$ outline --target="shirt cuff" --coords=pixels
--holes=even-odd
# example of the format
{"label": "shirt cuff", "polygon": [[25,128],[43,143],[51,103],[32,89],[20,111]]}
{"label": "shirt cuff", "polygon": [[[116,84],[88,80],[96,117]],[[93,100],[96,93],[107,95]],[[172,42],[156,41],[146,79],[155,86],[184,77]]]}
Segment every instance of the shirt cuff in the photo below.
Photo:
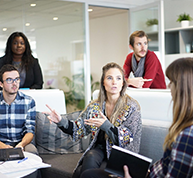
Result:
{"label": "shirt cuff", "polygon": [[59,127],[63,127],[62,126],[65,128],[68,128],[68,120],[64,118],[62,118],[60,122],[57,123],[58,128]]}
{"label": "shirt cuff", "polygon": [[110,128],[114,126],[109,120],[107,120],[101,125],[100,129],[106,132],[106,131],[110,130]]}

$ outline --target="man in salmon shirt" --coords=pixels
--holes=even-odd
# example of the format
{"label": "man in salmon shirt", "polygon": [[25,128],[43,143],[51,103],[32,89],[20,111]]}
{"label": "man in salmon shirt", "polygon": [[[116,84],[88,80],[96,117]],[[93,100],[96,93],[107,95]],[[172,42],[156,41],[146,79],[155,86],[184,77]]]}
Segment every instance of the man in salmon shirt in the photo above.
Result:
{"label": "man in salmon shirt", "polygon": [[[137,88],[141,88],[162,89],[166,89],[165,77],[162,69],[161,64],[155,53],[152,51],[148,50],[148,38],[144,31],[136,31],[131,34],[129,42],[129,46],[132,51],[133,49],[133,52],[127,55],[123,68],[125,73],[125,77],[128,83],[128,86],[131,86]],[[134,78],[129,78],[129,76],[131,72],[133,72]]]}

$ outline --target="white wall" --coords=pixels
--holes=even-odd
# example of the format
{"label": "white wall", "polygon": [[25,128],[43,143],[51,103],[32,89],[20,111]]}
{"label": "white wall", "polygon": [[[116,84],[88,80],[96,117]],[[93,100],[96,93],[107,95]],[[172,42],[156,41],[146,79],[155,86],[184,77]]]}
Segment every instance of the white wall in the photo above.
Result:
{"label": "white wall", "polygon": [[83,22],[79,22],[75,23],[72,23],[59,26],[55,26],[47,28],[41,29],[37,29],[36,31],[36,35],[37,43],[36,41],[37,49],[37,54],[42,70],[44,74],[44,81],[46,86],[46,81],[49,79],[54,79],[54,83],[55,82],[53,87],[63,89],[64,87],[64,82],[62,78],[64,76],[70,77],[72,74],[74,62],[76,60],[73,53],[74,42],[79,41],[84,41],[84,33]]}
{"label": "white wall", "polygon": [[91,62],[90,60],[91,68],[91,73],[93,76],[94,81],[99,81],[101,76],[102,67],[109,62],[116,62],[122,67],[125,60],[126,56],[128,53],[128,13],[126,12],[121,14],[117,15],[94,19],[89,21],[90,25],[90,56]]}
{"label": "white wall", "polygon": [[[179,15],[185,12],[185,13],[191,15],[189,16],[193,17],[193,9],[192,11],[193,5],[193,1],[191,0],[182,0],[184,1],[178,0],[167,0],[165,1],[164,2],[164,13],[165,25],[165,29],[172,28],[180,27],[181,26],[179,22],[176,22],[178,15]],[[193,21],[192,22],[191,20],[190,25],[193,25]]]}
{"label": "white wall", "polygon": [[72,49],[73,45],[73,41],[84,40],[84,38],[83,23],[78,22],[76,23],[71,23],[59,26],[55,26],[36,30],[36,37],[37,43],[36,41],[37,49],[37,54],[40,59],[41,59],[41,63],[44,69],[49,69],[54,67],[53,65],[57,63],[57,69],[61,69],[61,62],[66,61],[70,61],[75,60],[71,58],[73,53]]}
{"label": "white wall", "polygon": [[[121,14],[112,16],[108,16],[103,18],[99,18],[90,20],[90,55],[91,73],[93,76],[95,82],[100,80],[102,66],[109,62],[115,62],[122,66],[126,57],[128,53],[128,40],[129,36],[128,31],[129,31],[128,26],[129,21],[127,12]],[[68,45],[74,41],[83,40],[84,42],[83,36],[84,32],[82,30],[82,23],[74,23],[60,26],[54,26],[50,28],[41,29],[36,31],[37,47],[37,54],[41,66],[43,71],[46,72],[51,69],[59,69],[60,75],[61,76],[68,74],[70,70],[71,61],[73,57],[72,46],[74,45]],[[193,18],[193,13],[192,9],[193,5],[193,1],[187,0],[183,1],[186,3],[181,3],[181,1],[166,0],[164,3],[165,28],[172,28],[180,26],[179,22],[176,22],[177,16],[181,13],[188,12]],[[61,87],[63,85],[63,81],[60,76],[58,83]],[[53,44],[57,44],[57,48],[53,47]],[[189,23],[193,26],[193,21]]]}

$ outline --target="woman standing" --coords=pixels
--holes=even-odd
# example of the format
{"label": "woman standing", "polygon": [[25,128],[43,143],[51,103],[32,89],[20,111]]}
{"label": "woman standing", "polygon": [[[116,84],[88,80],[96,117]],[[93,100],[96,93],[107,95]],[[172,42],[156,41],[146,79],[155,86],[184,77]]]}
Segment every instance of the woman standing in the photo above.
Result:
{"label": "woman standing", "polygon": [[100,90],[98,99],[91,102],[86,108],[80,115],[75,122],[70,121],[65,118],[61,118],[59,114],[53,110],[48,106],[51,112],[44,112],[50,116],[48,116],[49,120],[56,123],[60,129],[66,133],[70,134],[75,141],[91,133],[91,137],[90,144],[78,163],[72,178],[84,177],[84,172],[87,170],[91,170],[91,174],[93,174],[92,170],[97,170],[103,166],[109,157],[111,150],[113,144],[117,145],[135,152],[139,152],[140,141],[141,135],[142,126],[141,119],[140,108],[139,104],[125,93],[127,86],[123,71],[121,67],[115,63],[109,63],[103,67],[103,71],[100,84]]}
{"label": "woman standing", "polygon": [[5,52],[4,56],[0,58],[0,69],[3,65],[7,64],[11,64],[15,66],[18,70],[20,75],[20,88],[40,89],[42,88],[43,82],[42,72],[39,64],[37,59],[33,57],[29,42],[28,41],[27,37],[21,32],[15,32],[10,35],[10,36],[7,41]]}

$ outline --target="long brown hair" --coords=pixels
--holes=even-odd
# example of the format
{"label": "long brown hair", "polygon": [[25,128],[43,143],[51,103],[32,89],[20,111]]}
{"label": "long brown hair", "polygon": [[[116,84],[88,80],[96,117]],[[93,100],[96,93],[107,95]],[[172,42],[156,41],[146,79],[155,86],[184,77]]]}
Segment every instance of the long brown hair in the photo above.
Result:
{"label": "long brown hair", "polygon": [[186,128],[187,127],[192,125],[193,123],[193,58],[181,58],[176,60],[169,65],[166,70],[166,75],[169,79],[174,85],[174,89],[172,94],[173,104],[173,120],[172,124],[169,129],[169,132],[165,139],[164,144],[165,149],[167,148],[171,149],[171,147],[172,143],[176,141],[176,139],[180,132]]}
{"label": "long brown hair", "polygon": [[104,66],[103,66],[102,70],[102,74],[100,82],[100,89],[98,99],[98,101],[101,109],[102,107],[103,102],[107,100],[107,96],[105,88],[103,84],[106,73],[109,69],[114,68],[118,68],[121,73],[123,81],[123,85],[121,91],[120,90],[120,95],[119,99],[118,99],[111,116],[109,119],[111,122],[111,123],[115,124],[114,123],[121,108],[123,108],[123,106],[125,102],[126,97],[125,96],[125,92],[127,87],[127,83],[124,77],[124,73],[122,68],[117,64],[113,62],[109,63],[108,63]]}

